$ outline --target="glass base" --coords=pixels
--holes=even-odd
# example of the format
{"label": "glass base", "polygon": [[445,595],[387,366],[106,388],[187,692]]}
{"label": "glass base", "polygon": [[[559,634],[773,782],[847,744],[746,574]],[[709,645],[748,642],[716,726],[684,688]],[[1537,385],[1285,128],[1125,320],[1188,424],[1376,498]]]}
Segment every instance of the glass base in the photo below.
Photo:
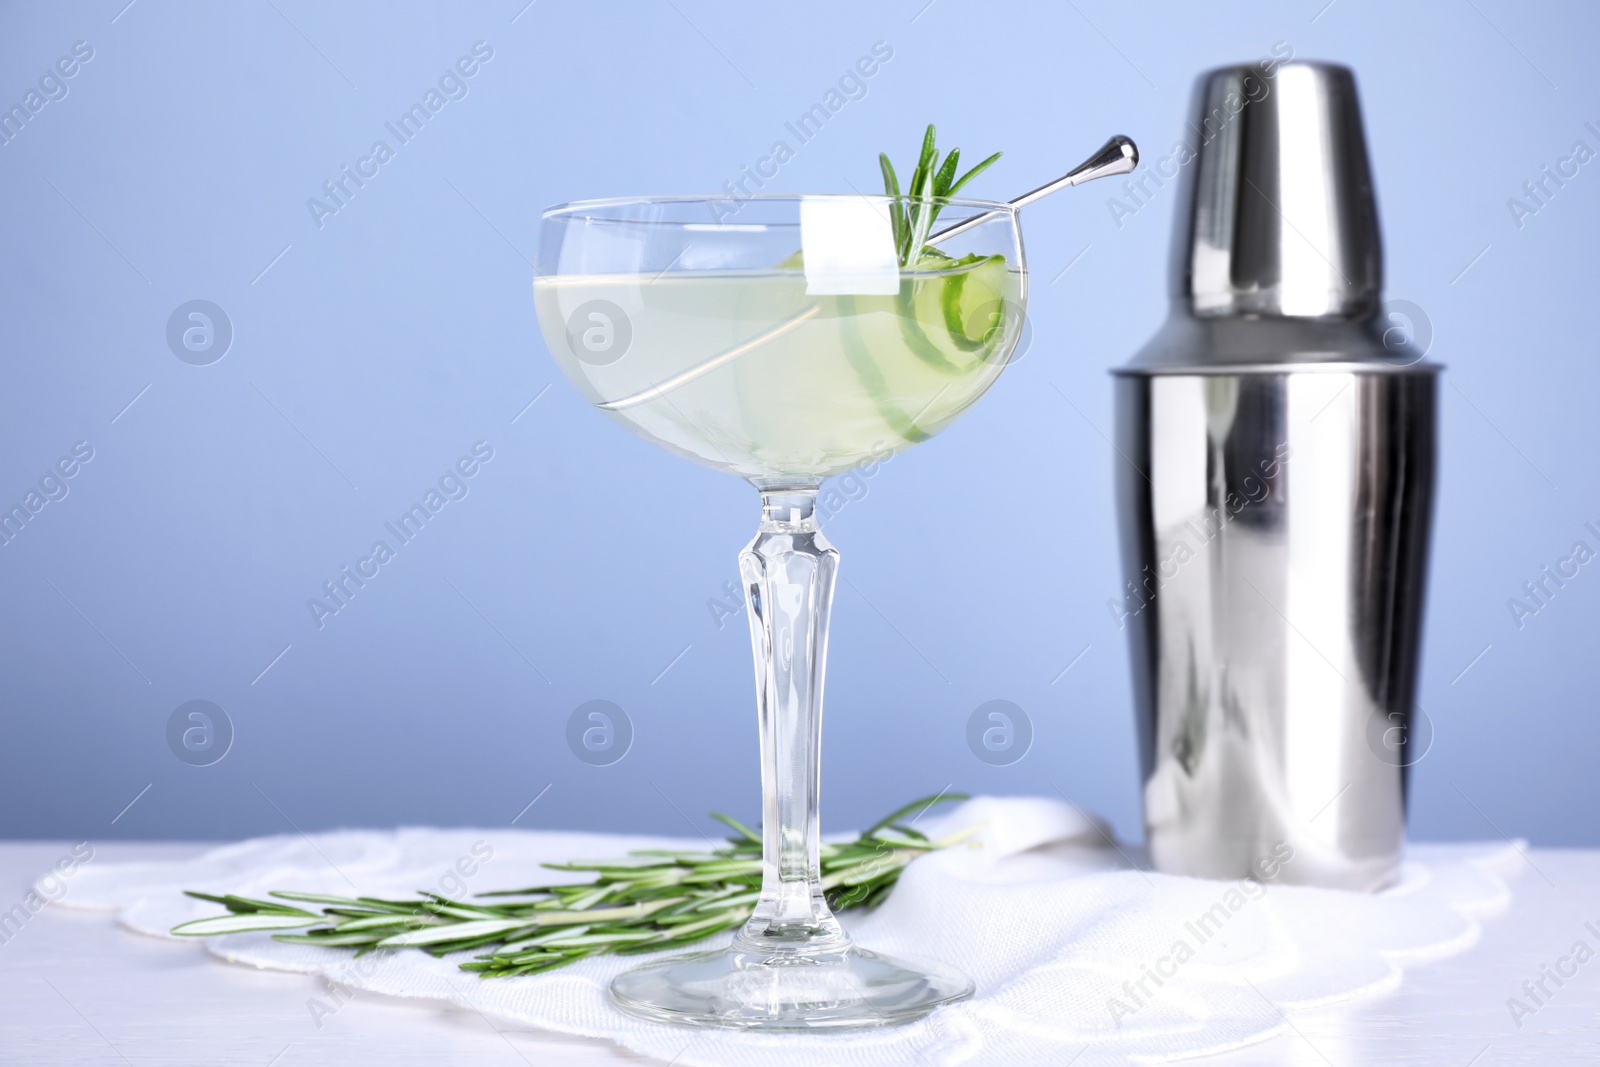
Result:
{"label": "glass base", "polygon": [[970,998],[974,989],[972,981],[960,972],[934,964],[910,963],[851,946],[835,952],[779,953],[753,951],[736,943],[730,949],[676,957],[648,964],[618,976],[610,985],[614,1002],[624,1011],[649,1020],[695,1027],[785,1030],[871,1028],[906,1023],[922,1017],[938,1006]]}

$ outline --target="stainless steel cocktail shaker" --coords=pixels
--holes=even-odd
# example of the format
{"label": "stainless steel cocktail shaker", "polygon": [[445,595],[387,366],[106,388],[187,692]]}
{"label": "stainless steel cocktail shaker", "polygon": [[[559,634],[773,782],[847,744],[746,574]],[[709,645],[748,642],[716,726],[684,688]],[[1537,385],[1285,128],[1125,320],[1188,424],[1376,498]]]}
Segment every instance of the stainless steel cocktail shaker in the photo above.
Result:
{"label": "stainless steel cocktail shaker", "polygon": [[1304,884],[1376,890],[1396,880],[1402,854],[1407,766],[1417,758],[1413,705],[1434,482],[1436,371],[1384,321],[1379,230],[1354,78],[1344,66],[1295,62],[1222,68],[1199,79],[1174,247],[1171,318],[1116,378],[1119,506],[1126,585],[1111,609],[1130,634],[1149,852],[1161,871],[1219,878],[1264,877]]}

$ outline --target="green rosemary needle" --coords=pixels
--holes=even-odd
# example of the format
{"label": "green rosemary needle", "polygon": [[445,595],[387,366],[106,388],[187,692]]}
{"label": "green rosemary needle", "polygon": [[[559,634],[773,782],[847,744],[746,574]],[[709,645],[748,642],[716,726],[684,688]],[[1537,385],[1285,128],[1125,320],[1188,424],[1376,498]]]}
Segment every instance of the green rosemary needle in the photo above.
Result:
{"label": "green rosemary needle", "polygon": [[941,164],[935,141],[935,126],[931,123],[926,129],[918,161],[904,195],[904,204],[895,169],[885,153],[879,159],[886,195],[894,199],[890,205],[892,229],[901,267],[915,266],[921,262],[927,239],[942,206],[934,201],[955,196],[960,189],[1000,158],[1001,152],[992,154],[957,179],[960,148],[952,150]]}
{"label": "green rosemary needle", "polygon": [[[729,816],[712,814],[733,831],[726,846],[706,851],[640,850],[620,859],[544,864],[545,868],[593,874],[591,881],[484,893],[477,898],[526,897],[505,903],[464,903],[427,891],[407,900],[272,891],[270,900],[187,891],[187,895],[221,905],[228,913],[179,924],[170,932],[185,936],[206,936],[253,931],[303,931],[273,935],[279,941],[356,949],[358,956],[379,948],[415,947],[439,956],[475,949],[487,950],[459,966],[483,977],[510,977],[550,970],[593,955],[653,952],[684,947],[745,922],[759,898],[762,842],[757,832]],[[945,801],[966,799],[965,795],[945,793],[906,804],[848,842],[820,845],[822,883],[828,902],[835,909],[873,906],[883,901],[910,860],[967,838],[973,829],[934,840],[901,820]]]}

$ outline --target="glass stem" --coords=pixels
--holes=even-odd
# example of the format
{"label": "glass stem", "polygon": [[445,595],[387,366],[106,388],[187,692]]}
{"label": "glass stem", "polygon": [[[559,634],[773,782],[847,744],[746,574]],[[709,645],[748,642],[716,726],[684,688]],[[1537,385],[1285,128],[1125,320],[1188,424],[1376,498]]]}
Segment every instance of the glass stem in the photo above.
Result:
{"label": "glass stem", "polygon": [[839,555],[822,535],[815,516],[816,487],[762,491],[762,522],[755,537],[739,557],[753,644],[760,736],[763,802],[763,875],[760,899],[733,947],[737,951],[802,954],[843,951],[850,943],[823,897],[819,860],[820,733],[828,626]]}

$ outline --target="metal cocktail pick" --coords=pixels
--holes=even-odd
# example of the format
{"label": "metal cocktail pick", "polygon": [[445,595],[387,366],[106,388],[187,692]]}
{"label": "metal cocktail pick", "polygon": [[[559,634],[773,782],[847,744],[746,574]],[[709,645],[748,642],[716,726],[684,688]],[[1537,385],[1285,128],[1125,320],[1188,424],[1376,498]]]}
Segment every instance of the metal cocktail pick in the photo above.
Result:
{"label": "metal cocktail pick", "polygon": [[[1063,176],[1009,202],[1013,208],[1019,209],[1059,190],[1078,185],[1100,178],[1128,173],[1135,169],[1139,159],[1137,145],[1125,135],[1114,135],[1093,155]],[[932,235],[926,243],[932,245],[957,235],[994,218],[996,213],[990,212],[975,216]]]}
{"label": "metal cocktail pick", "polygon": [[[813,306],[762,333],[637,393],[612,401],[597,403],[597,407],[611,411],[625,410],[676,389],[790,331],[819,311]],[[1099,178],[1129,173],[1137,166],[1139,156],[1136,144],[1125,135],[1114,135],[1094,154],[1064,175],[1009,202],[1014,209],[1026,206],[1062,189],[1082,184]],[[931,235],[925,244],[935,245],[995,218],[1000,213],[992,211],[979,214]]]}

